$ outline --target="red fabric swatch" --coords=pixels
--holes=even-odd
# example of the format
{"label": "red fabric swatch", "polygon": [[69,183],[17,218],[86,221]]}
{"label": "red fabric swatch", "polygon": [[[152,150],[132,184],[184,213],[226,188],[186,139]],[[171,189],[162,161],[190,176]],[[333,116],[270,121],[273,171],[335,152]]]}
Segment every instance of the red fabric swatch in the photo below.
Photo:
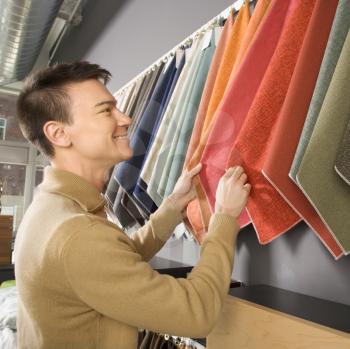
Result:
{"label": "red fabric swatch", "polygon": [[[341,249],[312,206],[294,182],[289,177],[289,172],[304,124],[316,82],[337,6],[339,0],[317,0],[296,66],[293,75],[283,107],[279,116],[263,169],[263,174],[286,200],[300,215],[322,241],[334,257],[338,258],[343,254]],[[275,216],[279,214],[279,210],[271,214]]]}
{"label": "red fabric swatch", "polygon": [[[201,159],[203,166],[199,176],[200,181],[212,211],[214,211],[215,205],[215,196],[218,183],[225,170],[231,149],[251,105],[275,50],[284,26],[285,20],[289,13],[288,9],[292,0],[276,0],[273,4],[271,9],[265,18],[259,31],[255,36],[255,39],[235,75],[229,82],[222,100],[217,110],[213,120],[213,125]],[[246,212],[246,216],[241,216],[240,225],[244,225],[243,220],[250,221]]]}
{"label": "red fabric swatch", "polygon": [[277,47],[248,115],[232,150],[229,162],[230,166],[241,163],[247,172],[249,182],[252,184],[252,190],[247,204],[247,208],[254,224],[260,243],[265,244],[284,233],[300,221],[300,217],[288,204],[263,175],[261,171],[267,157],[267,153],[280,112],[286,96],[291,79],[312,13],[316,0],[292,0],[289,16]]}

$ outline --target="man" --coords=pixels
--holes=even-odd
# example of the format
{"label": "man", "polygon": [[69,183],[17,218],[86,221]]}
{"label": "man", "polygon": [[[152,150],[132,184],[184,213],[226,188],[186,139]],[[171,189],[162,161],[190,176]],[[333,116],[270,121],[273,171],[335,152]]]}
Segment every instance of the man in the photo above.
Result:
{"label": "man", "polygon": [[18,100],[18,117],[24,136],[48,157],[51,165],[45,169],[44,179],[22,221],[15,243],[15,269],[19,296],[18,325],[19,348],[42,349],[136,348],[138,327],[158,332],[190,337],[204,337],[210,332],[220,312],[230,281],[236,239],[239,229],[236,219],[245,205],[250,188],[242,168],[229,169],[220,181],[217,194],[216,212],[211,218],[207,236],[201,248],[201,260],[185,280],[156,273],[147,263],[160,249],[182,219],[186,205],[194,198],[192,178],[200,172],[200,165],[180,177],[173,192],[150,218],[149,222],[130,237],[106,219],[105,208],[106,203],[101,191],[113,166],[130,158],[133,153],[126,133],[132,121],[119,111],[114,98],[106,88],[110,73],[97,65],[85,62],[52,66],[28,77]]}

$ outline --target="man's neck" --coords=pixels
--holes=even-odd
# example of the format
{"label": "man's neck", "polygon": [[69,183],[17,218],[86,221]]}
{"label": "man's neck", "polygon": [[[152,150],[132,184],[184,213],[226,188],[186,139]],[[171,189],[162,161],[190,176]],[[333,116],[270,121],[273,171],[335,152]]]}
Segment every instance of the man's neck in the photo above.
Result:
{"label": "man's neck", "polygon": [[55,168],[73,173],[83,178],[90,183],[96,187],[99,192],[102,192],[103,188],[105,184],[109,179],[110,167],[93,166],[93,165],[80,162],[71,163],[66,160],[64,162],[56,160],[51,160],[51,167]]}

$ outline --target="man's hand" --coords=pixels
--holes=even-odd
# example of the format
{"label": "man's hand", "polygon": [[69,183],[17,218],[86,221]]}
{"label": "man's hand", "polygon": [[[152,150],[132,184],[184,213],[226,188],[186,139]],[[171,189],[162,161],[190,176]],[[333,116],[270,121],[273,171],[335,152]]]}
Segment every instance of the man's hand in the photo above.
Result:
{"label": "man's hand", "polygon": [[216,195],[215,212],[221,213],[225,213],[231,215],[237,219],[246,205],[251,188],[251,185],[247,181],[247,176],[242,167],[238,166],[235,166],[228,169],[225,174],[221,178],[217,188]]}
{"label": "man's hand", "polygon": [[193,183],[193,177],[199,173],[202,167],[202,164],[199,164],[189,171],[187,169],[183,172],[177,181],[173,191],[168,197],[176,208],[180,210],[181,212],[185,209],[189,202],[193,200],[196,196]]}

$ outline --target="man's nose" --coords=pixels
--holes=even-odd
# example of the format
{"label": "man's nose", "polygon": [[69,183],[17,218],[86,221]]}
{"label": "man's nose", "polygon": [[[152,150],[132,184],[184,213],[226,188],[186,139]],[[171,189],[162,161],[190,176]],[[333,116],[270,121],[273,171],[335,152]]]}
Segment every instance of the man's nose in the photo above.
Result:
{"label": "man's nose", "polygon": [[119,111],[117,113],[117,121],[119,126],[125,126],[129,127],[131,125],[132,121],[132,119],[130,117],[123,113]]}

